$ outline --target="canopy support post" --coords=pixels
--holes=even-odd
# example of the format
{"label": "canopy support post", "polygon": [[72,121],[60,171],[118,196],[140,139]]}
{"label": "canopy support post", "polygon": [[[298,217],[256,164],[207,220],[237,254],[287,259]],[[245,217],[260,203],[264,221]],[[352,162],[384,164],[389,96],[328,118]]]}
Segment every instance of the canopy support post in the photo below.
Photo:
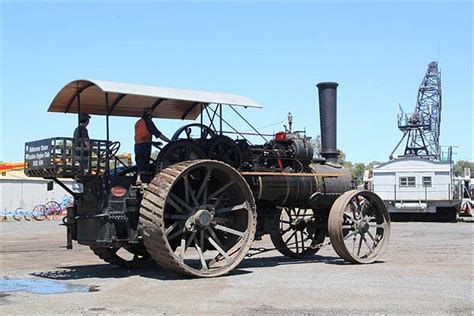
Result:
{"label": "canopy support post", "polygon": [[80,125],[80,115],[81,111],[80,104],[80,93],[82,92],[78,91],[77,95],[77,99],[78,113],[77,120],[78,118],[78,128]]}
{"label": "canopy support post", "polygon": [[109,138],[109,103],[108,92],[105,93],[106,121],[106,170],[107,180],[108,178],[107,184],[109,184]]}
{"label": "canopy support post", "polygon": [[[200,121],[201,127],[203,124],[203,105],[201,102],[200,107]],[[202,128],[201,129],[200,137],[202,140]]]}
{"label": "canopy support post", "polygon": [[222,122],[222,104],[217,105],[219,106],[219,110],[220,124],[220,133],[221,137],[223,135]]}

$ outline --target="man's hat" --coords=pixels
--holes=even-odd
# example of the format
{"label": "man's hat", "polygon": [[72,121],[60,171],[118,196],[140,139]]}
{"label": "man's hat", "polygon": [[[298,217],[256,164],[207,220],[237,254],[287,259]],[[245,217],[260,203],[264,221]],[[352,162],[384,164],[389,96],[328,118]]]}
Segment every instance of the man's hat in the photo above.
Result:
{"label": "man's hat", "polygon": [[81,112],[79,115],[79,120],[82,122],[84,122],[90,119],[92,117],[87,113]]}

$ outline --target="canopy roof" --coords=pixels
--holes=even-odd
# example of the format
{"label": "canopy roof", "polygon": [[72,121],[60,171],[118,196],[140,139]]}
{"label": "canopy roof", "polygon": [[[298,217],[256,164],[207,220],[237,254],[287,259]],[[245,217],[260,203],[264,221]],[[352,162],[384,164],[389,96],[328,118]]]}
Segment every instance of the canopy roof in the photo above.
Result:
{"label": "canopy roof", "polygon": [[109,115],[116,116],[141,117],[144,108],[149,107],[153,108],[153,117],[177,119],[196,119],[204,108],[210,104],[223,104],[237,106],[262,108],[257,102],[249,98],[237,95],[186,90],[153,86],[94,80],[74,80],[60,90],[49,107],[48,112],[78,113],[78,94],[80,102],[80,111],[96,115],[106,115],[106,92],[108,96]]}

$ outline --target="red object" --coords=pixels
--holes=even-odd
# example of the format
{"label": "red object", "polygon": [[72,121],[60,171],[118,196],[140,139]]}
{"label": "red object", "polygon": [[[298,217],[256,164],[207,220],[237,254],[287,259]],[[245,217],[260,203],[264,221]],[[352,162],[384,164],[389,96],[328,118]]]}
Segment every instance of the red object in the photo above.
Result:
{"label": "red object", "polygon": [[278,141],[285,141],[286,139],[286,133],[282,131],[281,132],[277,132],[275,135],[275,140]]}
{"label": "red object", "polygon": [[277,162],[280,169],[283,169],[283,164],[281,159],[278,159]]}
{"label": "red object", "polygon": [[111,191],[112,195],[116,197],[123,197],[127,192],[127,191],[124,187],[120,186],[116,186],[111,189]]}

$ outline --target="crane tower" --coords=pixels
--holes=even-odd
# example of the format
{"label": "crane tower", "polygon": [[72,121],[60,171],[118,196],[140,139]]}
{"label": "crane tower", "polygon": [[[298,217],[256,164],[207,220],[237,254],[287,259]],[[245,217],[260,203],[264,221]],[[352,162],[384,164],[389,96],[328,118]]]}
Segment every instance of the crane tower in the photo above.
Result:
{"label": "crane tower", "polygon": [[390,155],[390,159],[394,159],[394,153],[406,137],[406,144],[404,154],[398,157],[420,157],[435,160],[440,160],[440,149],[439,142],[441,115],[441,73],[438,67],[438,63],[434,61],[428,64],[428,68],[418,90],[417,101],[414,113],[410,114],[406,114],[399,107],[398,120],[398,127],[404,133],[402,138]]}

